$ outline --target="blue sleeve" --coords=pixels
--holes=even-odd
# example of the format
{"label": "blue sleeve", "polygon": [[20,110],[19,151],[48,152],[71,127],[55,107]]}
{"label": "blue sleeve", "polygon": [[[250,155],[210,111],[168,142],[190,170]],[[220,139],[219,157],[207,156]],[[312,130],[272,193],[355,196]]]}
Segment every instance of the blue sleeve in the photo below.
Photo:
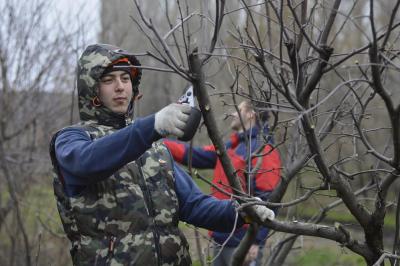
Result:
{"label": "blue sleeve", "polygon": [[[215,167],[217,160],[217,155],[212,145],[208,146],[200,147],[192,147],[192,167],[200,169],[211,169]],[[186,143],[179,141],[168,139],[164,139],[164,143],[170,151],[175,161],[176,161],[187,166],[189,162],[190,146]]]}
{"label": "blue sleeve", "polygon": [[256,183],[256,178],[253,178],[251,181],[252,184],[251,185],[253,189],[253,196],[261,198],[263,201],[267,201],[271,193],[271,191],[267,190],[263,190],[258,187]]}
{"label": "blue sleeve", "polygon": [[230,232],[233,228],[237,216],[238,216],[237,227],[243,226],[243,220],[237,214],[232,201],[228,200],[219,200],[209,195],[203,194],[188,174],[181,169],[174,163],[175,189],[178,197],[179,205],[179,210],[180,220],[194,225],[195,226],[217,231],[226,232]]}
{"label": "blue sleeve", "polygon": [[256,245],[264,246],[269,233],[269,229],[261,226],[258,231],[255,242],[258,244]]}
{"label": "blue sleeve", "polygon": [[[200,169],[211,169],[215,167],[217,160],[217,155],[215,151],[213,150],[208,150],[203,148],[197,147],[193,147],[192,150],[192,163],[193,167]],[[186,144],[186,147],[184,157],[185,164],[187,165],[189,161],[189,152],[190,150],[189,145]]]}
{"label": "blue sleeve", "polygon": [[139,158],[145,151],[151,147],[153,141],[159,136],[154,129],[154,115],[140,119],[136,119],[134,123],[107,136],[94,140],[91,139],[85,131],[79,128],[68,128],[59,132],[55,144],[56,156],[61,170],[64,175],[66,185],[85,185],[94,183],[106,178],[127,163]]}

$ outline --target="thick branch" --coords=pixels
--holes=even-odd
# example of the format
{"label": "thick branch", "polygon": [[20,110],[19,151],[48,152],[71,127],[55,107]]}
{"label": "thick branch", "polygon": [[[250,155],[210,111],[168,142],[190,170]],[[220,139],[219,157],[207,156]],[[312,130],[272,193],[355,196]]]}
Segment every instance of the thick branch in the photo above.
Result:
{"label": "thick branch", "polygon": [[397,2],[394,8],[393,9],[390,19],[389,26],[388,24],[388,29],[385,35],[385,38],[382,44],[382,48],[385,49],[385,47],[389,39],[390,35],[392,32],[392,30],[391,29],[393,24],[396,17],[396,14],[399,8],[400,4],[400,0],[397,0]]}
{"label": "thick branch", "polygon": [[400,144],[399,135],[400,134],[398,125],[398,115],[395,109],[393,104],[392,99],[389,93],[384,87],[381,80],[380,65],[380,60],[378,54],[378,48],[376,43],[373,43],[369,50],[369,54],[371,65],[371,72],[373,81],[372,86],[375,92],[379,94],[383,100],[385,104],[390,117],[391,123],[393,128],[392,137],[393,135],[394,155],[393,162],[398,165],[399,152],[399,148]]}
{"label": "thick branch", "polygon": [[[303,17],[301,22],[299,19],[296,13],[289,0],[287,2],[288,6],[291,11],[296,23],[299,28],[301,32],[301,37],[298,41],[302,41],[302,37],[304,36],[311,47],[318,52],[321,53],[323,52],[322,49],[315,44],[305,31],[303,25]],[[299,47],[298,48],[300,48],[300,46],[301,42],[298,42]],[[297,47],[295,48],[297,49]]]}
{"label": "thick branch", "polygon": [[309,147],[311,152],[315,155],[314,160],[317,167],[320,172],[327,182],[333,185],[344,202],[354,216],[361,225],[365,228],[367,227],[370,220],[370,215],[363,206],[358,203],[354,194],[348,182],[338,175],[329,170],[327,166],[326,161],[323,156],[323,152],[321,150],[321,146],[317,139],[315,135],[314,126],[312,125],[308,115],[304,115],[302,121],[303,126],[306,136]]}
{"label": "thick branch", "polygon": [[365,258],[372,258],[375,256],[366,245],[352,238],[348,232],[344,232],[343,228],[333,227],[322,225],[313,224],[298,222],[282,222],[275,220],[273,221],[266,221],[263,225],[267,227],[277,231],[290,233],[294,234],[311,236],[324,238],[329,239],[335,241],[339,243]]}
{"label": "thick branch", "polygon": [[205,85],[204,80],[204,76],[202,70],[202,63],[197,54],[197,48],[189,55],[189,66],[191,71],[193,75],[192,84],[193,82],[194,92],[197,97],[198,101],[203,117],[207,130],[209,136],[216,149],[217,154],[225,171],[225,173],[228,179],[229,183],[233,188],[234,194],[238,194],[237,191],[244,192],[240,184],[239,180],[236,175],[235,170],[227,154],[226,149],[216,122],[213,107],[212,109],[211,104]]}
{"label": "thick branch", "polygon": [[235,249],[232,260],[232,266],[239,265],[237,266],[243,265],[244,260],[248,251],[256,238],[258,231],[258,224],[254,223],[252,225],[251,223],[247,230],[245,236],[241,241],[239,246]]}
{"label": "thick branch", "polygon": [[325,46],[327,44],[327,40],[329,36],[329,34],[332,28],[339,8],[341,3],[341,0],[335,0],[330,14],[327,22],[325,26],[320,40],[320,44],[323,46]]}
{"label": "thick branch", "polygon": [[323,52],[320,53],[319,61],[317,65],[313,71],[313,73],[306,85],[299,98],[299,102],[307,109],[308,109],[306,105],[307,105],[310,96],[315,89],[317,85],[320,81],[323,74],[324,74],[324,70],[327,65],[331,55],[334,49],[327,46],[323,46],[322,48]]}
{"label": "thick branch", "polygon": [[[379,55],[378,43],[375,26],[374,19],[374,11],[373,0],[370,3],[370,16],[371,27],[373,42],[369,51],[369,56],[371,64],[371,71],[373,82],[373,88],[382,98],[385,103],[387,109],[390,117],[393,132],[392,132],[394,156],[393,161],[394,167],[398,169],[400,164],[399,160],[400,156],[399,154],[400,144],[400,136],[399,115],[396,111],[390,94],[384,87],[381,80],[381,59]],[[389,35],[390,30],[386,33]]]}

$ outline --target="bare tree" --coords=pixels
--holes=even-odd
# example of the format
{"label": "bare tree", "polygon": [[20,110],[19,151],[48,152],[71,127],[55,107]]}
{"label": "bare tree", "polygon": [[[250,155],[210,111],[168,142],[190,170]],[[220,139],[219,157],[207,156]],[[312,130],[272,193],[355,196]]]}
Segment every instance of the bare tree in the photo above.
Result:
{"label": "bare tree", "polygon": [[77,50],[82,42],[82,28],[77,27],[76,31],[66,31],[55,15],[51,19],[51,3],[42,0],[26,1],[9,0],[0,2],[0,82],[0,244],[0,261],[5,265],[22,265],[55,264],[54,259],[65,265],[65,257],[66,244],[65,237],[58,233],[62,230],[55,212],[46,212],[55,209],[56,205],[54,201],[48,202],[49,197],[46,198],[51,188],[50,167],[48,152],[49,138],[54,130],[68,124],[70,116],[71,102],[70,94],[74,92],[74,74]]}
{"label": "bare tree", "polygon": [[[374,0],[332,1],[303,0],[269,1],[244,0],[232,1],[214,0],[208,10],[193,1],[170,1],[156,10],[146,10],[144,1],[135,0],[136,14],[132,19],[137,28],[148,40],[148,48],[141,48],[137,55],[146,55],[159,63],[160,67],[143,65],[145,69],[177,74],[183,80],[193,83],[209,136],[217,150],[231,184],[238,192],[235,196],[245,207],[255,203],[247,200],[226,154],[217,120],[219,100],[224,105],[235,105],[236,97],[248,98],[254,103],[263,103],[270,112],[272,129],[278,135],[276,148],[281,150],[284,163],[282,181],[265,205],[280,208],[280,214],[291,213],[286,220],[282,214],[277,220],[263,224],[275,231],[289,233],[276,243],[267,261],[271,265],[280,265],[285,261],[297,236],[302,235],[329,239],[363,257],[368,265],[381,264],[386,258],[394,265],[399,265],[399,193],[394,189],[400,168],[400,97],[396,86],[399,81],[399,39],[400,35],[399,0],[390,2]],[[362,232],[363,237],[357,238],[348,225],[326,219],[328,212],[338,208],[350,214],[358,231]],[[319,202],[313,215],[305,217],[295,211],[297,206],[313,206],[313,202]],[[395,230],[385,227],[385,217],[389,213],[397,217]],[[388,243],[384,242],[384,230],[392,230],[394,237]],[[205,27],[205,22],[210,29],[208,37],[199,25]],[[249,242],[244,241],[238,251],[249,248]],[[281,202],[285,195],[291,201]],[[238,266],[244,257],[234,261]],[[163,21],[159,14],[166,16]]]}

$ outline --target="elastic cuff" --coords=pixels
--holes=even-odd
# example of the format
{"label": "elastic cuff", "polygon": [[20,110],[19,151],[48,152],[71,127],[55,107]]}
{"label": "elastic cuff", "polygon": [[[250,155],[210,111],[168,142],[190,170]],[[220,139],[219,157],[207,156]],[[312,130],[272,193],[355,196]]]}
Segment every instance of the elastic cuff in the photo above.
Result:
{"label": "elastic cuff", "polygon": [[253,222],[251,218],[249,218],[251,217],[247,215],[243,217],[244,222],[245,224],[249,224]]}
{"label": "elastic cuff", "polygon": [[147,123],[151,124],[152,128],[151,127],[151,132],[148,132],[151,140],[151,142],[153,142],[157,141],[163,137],[157,132],[157,130],[155,128],[155,113],[144,118],[145,119]]}
{"label": "elastic cuff", "polygon": [[163,137],[154,129],[152,134],[152,138],[153,142],[157,141]]}
{"label": "elastic cuff", "polygon": [[237,211],[239,218],[244,222],[241,224],[249,224],[253,222],[250,216],[247,215],[246,212],[242,211],[238,211],[238,207],[241,205],[235,200],[233,200],[233,203],[232,203],[235,208],[236,212]]}

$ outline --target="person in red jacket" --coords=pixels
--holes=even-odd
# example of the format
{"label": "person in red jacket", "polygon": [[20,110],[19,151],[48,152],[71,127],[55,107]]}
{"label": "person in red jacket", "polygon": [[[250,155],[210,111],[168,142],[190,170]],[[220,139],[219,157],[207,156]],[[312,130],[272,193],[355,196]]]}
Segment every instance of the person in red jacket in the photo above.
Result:
{"label": "person in red jacket", "polygon": [[[249,195],[258,197],[263,200],[267,200],[269,195],[274,189],[280,181],[280,174],[281,164],[278,150],[272,146],[273,138],[269,133],[267,112],[262,113],[257,117],[256,113],[250,101],[244,100],[238,106],[239,112],[232,113],[233,119],[230,126],[233,131],[229,141],[225,143],[228,155],[233,165],[236,170],[244,191]],[[192,167],[200,169],[214,169],[214,176],[212,182],[215,187],[211,187],[211,192],[213,196],[219,199],[229,199],[233,193],[220,161],[213,145],[208,146],[198,147],[192,148]],[[216,244],[214,248],[214,256],[213,265],[230,265],[230,261],[235,248],[238,246],[246,231],[247,224],[235,231],[232,237],[228,238],[230,233],[214,231],[210,231],[210,236]],[[169,149],[175,161],[187,165],[189,158],[189,148],[188,144],[172,140],[165,139],[164,142]],[[246,259],[252,261],[250,265],[255,265],[259,264],[262,254],[259,250],[264,246],[268,235],[268,228],[261,227],[257,235],[256,241],[252,246]]]}

